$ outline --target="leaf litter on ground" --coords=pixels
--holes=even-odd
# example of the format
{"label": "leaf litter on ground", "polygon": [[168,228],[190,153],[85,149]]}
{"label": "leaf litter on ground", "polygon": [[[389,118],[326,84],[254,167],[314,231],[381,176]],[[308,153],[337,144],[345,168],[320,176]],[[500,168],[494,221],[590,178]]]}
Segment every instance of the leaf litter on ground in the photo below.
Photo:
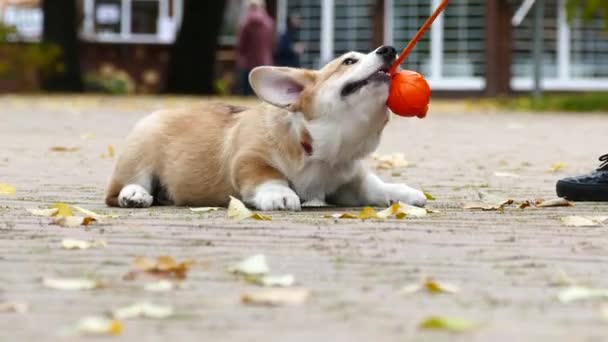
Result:
{"label": "leaf litter on ground", "polygon": [[49,149],[49,150],[53,152],[75,152],[79,150],[81,149],[78,147],[72,147],[58,146],[54,146]]}
{"label": "leaf litter on ground", "polygon": [[292,274],[278,275],[274,275],[270,274],[270,268],[268,265],[265,255],[261,254],[256,254],[228,267],[229,272],[242,276],[247,281],[254,284],[267,287],[289,287],[295,285],[295,278]]}
{"label": "leaf litter on ground", "polygon": [[327,215],[323,216],[326,218],[343,219],[355,219],[368,220],[372,219],[381,220],[390,219],[419,218],[424,217],[431,213],[435,213],[439,212],[430,209],[413,206],[402,202],[398,202],[393,204],[387,208],[377,212],[373,207],[365,207],[356,215],[349,213],[340,213]]}
{"label": "leaf litter on ground", "polygon": [[423,290],[431,294],[439,294],[443,293],[448,294],[454,294],[460,292],[460,289],[456,286],[452,284],[443,282],[439,282],[431,278],[428,278],[421,283],[418,283],[407,285],[402,288],[400,292],[403,294],[412,294]]}
{"label": "leaf litter on ground", "polygon": [[73,326],[62,329],[60,333],[61,336],[71,336],[75,335],[94,336],[116,336],[121,334],[124,328],[123,324],[118,320],[105,317],[93,316],[88,316],[81,319]]}
{"label": "leaf litter on ground", "polygon": [[253,212],[246,207],[245,204],[236,198],[231,196],[230,199],[229,205],[227,210],[227,214],[228,218],[236,220],[240,220],[251,219],[257,220],[270,221],[272,217],[261,214]]}
{"label": "leaf litter on ground", "polygon": [[128,280],[133,280],[143,274],[150,275],[155,277],[181,280],[185,279],[190,268],[195,262],[191,260],[188,260],[177,263],[174,258],[170,256],[158,256],[155,260],[139,256],[135,258],[134,262],[135,270],[130,271],[124,278]]}
{"label": "leaf litter on ground", "polygon": [[419,325],[419,329],[431,330],[435,330],[453,332],[466,332],[474,329],[479,325],[474,322],[466,319],[453,317],[437,316],[429,316],[422,321]]}
{"label": "leaf litter on ground", "polygon": [[9,184],[5,183],[0,183],[0,195],[6,195],[11,196],[16,195],[16,188]]}
{"label": "leaf litter on ground", "polygon": [[554,163],[548,170],[547,168],[547,172],[551,173],[555,173],[567,167],[568,166],[567,163],[561,162],[556,162],[558,163]]}
{"label": "leaf litter on ground", "polygon": [[472,202],[464,204],[463,208],[471,210],[494,211],[504,211],[505,207],[512,205],[514,202],[514,200],[501,197],[496,195],[481,191],[478,191],[478,195],[480,202]]}

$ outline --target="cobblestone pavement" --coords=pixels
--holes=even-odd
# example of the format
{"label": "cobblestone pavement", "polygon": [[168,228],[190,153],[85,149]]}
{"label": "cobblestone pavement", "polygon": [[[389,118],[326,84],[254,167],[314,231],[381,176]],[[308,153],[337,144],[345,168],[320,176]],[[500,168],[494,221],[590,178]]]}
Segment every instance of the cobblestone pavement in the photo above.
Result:
{"label": "cobblestone pavement", "polygon": [[[108,209],[102,202],[102,191],[116,158],[101,158],[110,144],[120,153],[124,137],[136,121],[154,108],[192,105],[201,99],[175,98],[35,97],[0,96],[0,183],[10,183],[18,190],[15,196],[0,196],[0,300],[20,300],[31,305],[26,314],[0,313],[0,341],[35,341],[59,339],[57,332],[86,316],[95,315],[142,300],[172,305],[177,315],[164,320],[138,319],[125,321],[123,333],[110,339],[129,341],[434,341],[438,340],[487,341],[599,341],[608,339],[608,322],[600,315],[601,301],[562,303],[555,298],[566,275],[574,284],[608,288],[608,227],[576,228],[563,226],[559,218],[569,215],[608,215],[608,204],[583,203],[571,208],[524,209],[507,208],[504,213],[463,210],[462,203],[476,199],[478,189],[516,199],[553,198],[555,181],[564,175],[590,171],[599,155],[607,152],[608,115],[507,113],[459,104],[437,102],[425,120],[395,118],[387,129],[379,153],[403,152],[411,166],[381,172],[381,176],[425,189],[438,199],[428,205],[441,212],[424,218],[386,221],[335,220],[322,217],[328,212],[343,212],[347,209],[306,210],[300,213],[272,213],[272,222],[226,220],[225,212],[194,213],[185,208],[161,207],[139,210]],[[304,305],[285,307],[250,307],[240,303],[241,294],[256,287],[226,272],[226,266],[254,253],[265,253],[274,273],[294,273],[299,284],[313,292]],[[197,260],[181,288],[163,294],[143,291],[141,283],[124,280],[136,256],[162,256]],[[121,216],[83,229],[49,225],[50,218],[31,216],[24,208],[44,207],[59,201],[77,205],[102,213],[115,213]],[[419,330],[418,324],[429,315],[453,316],[480,323],[475,330],[459,334]],[[93,277],[105,281],[106,288],[88,291],[59,291],[42,286],[42,276]],[[455,295],[401,294],[400,289],[427,276],[458,285],[462,291]],[[108,247],[77,251],[60,249],[62,238],[105,239]],[[569,164],[562,171],[548,174],[547,169],[559,161]],[[77,152],[50,152],[52,146],[79,147]],[[518,177],[498,177],[494,172],[507,172]]]}

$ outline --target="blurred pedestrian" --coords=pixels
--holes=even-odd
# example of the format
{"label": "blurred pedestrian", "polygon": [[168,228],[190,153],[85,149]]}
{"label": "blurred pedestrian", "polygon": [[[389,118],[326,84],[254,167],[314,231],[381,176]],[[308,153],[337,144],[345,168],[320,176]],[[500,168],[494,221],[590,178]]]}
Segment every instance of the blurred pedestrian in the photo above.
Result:
{"label": "blurred pedestrian", "polygon": [[251,70],[257,66],[273,64],[274,26],[274,22],[266,11],[264,0],[246,0],[246,13],[239,24],[236,47],[238,76],[238,93],[242,95],[253,95],[253,91],[250,86],[248,80],[248,76]]}
{"label": "blurred pedestrian", "polygon": [[302,24],[302,20],[299,14],[291,14],[287,19],[286,31],[281,34],[277,45],[277,49],[275,57],[275,62],[277,66],[300,67],[300,56],[304,53],[305,47],[304,43],[299,41],[299,34]]}

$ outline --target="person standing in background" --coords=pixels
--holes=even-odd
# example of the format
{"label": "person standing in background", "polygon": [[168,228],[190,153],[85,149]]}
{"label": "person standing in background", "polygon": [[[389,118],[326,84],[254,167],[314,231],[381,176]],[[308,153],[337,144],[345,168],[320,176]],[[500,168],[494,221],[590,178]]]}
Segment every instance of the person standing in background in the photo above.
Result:
{"label": "person standing in background", "polygon": [[248,80],[248,75],[253,68],[264,65],[273,65],[274,36],[274,21],[266,12],[264,0],[246,0],[246,13],[239,24],[236,47],[238,80],[238,94],[247,96],[254,95]]}
{"label": "person standing in background", "polygon": [[305,48],[304,43],[299,42],[299,31],[301,28],[302,22],[301,17],[297,14],[288,15],[286,32],[281,33],[279,40],[275,57],[275,61],[278,66],[295,67],[301,67],[300,58],[303,53]]}

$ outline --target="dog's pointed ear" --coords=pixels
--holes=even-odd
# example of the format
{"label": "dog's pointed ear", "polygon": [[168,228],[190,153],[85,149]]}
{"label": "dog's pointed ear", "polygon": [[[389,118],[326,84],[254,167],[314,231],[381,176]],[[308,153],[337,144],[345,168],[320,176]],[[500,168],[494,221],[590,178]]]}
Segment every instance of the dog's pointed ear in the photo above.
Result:
{"label": "dog's pointed ear", "polygon": [[282,67],[261,66],[253,69],[249,75],[249,81],[256,94],[264,101],[279,107],[293,109],[297,104],[303,91],[307,88],[314,85],[316,78],[315,72],[310,70]]}

